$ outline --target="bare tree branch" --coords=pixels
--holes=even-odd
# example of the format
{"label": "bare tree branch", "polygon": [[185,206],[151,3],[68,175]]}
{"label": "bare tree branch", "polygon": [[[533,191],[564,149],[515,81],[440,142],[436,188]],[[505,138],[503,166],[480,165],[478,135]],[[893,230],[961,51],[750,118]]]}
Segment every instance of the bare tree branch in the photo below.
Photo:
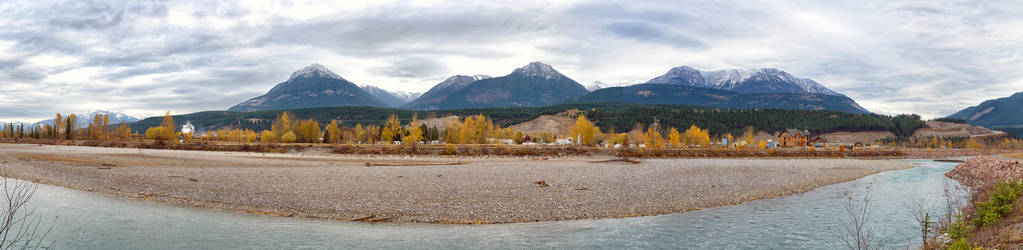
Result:
{"label": "bare tree branch", "polygon": [[0,181],[3,187],[3,199],[7,204],[0,213],[2,217],[2,221],[0,221],[0,249],[30,249],[45,248],[54,246],[55,241],[48,241],[48,237],[52,230],[54,222],[48,225],[44,225],[42,218],[35,215],[35,210],[26,206],[34,195],[38,187],[35,183],[20,181],[13,181],[8,179],[6,175],[0,175]]}

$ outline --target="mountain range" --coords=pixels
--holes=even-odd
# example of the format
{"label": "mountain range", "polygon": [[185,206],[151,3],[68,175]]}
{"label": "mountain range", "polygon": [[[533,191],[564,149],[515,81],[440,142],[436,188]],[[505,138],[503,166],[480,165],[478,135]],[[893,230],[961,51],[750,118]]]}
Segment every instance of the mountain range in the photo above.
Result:
{"label": "mountain range", "polygon": [[979,105],[967,108],[951,115],[949,118],[954,118],[966,120],[970,125],[981,126],[991,128],[1023,128],[1023,92],[1019,92],[1007,97],[984,101]]}
{"label": "mountain range", "polygon": [[583,96],[571,99],[569,103],[587,103],[620,102],[643,104],[679,104],[716,107],[746,109],[788,109],[811,110],[828,110],[852,113],[870,113],[848,97],[837,95],[830,95],[814,93],[741,93],[733,91],[671,84],[639,84],[623,87],[615,87],[600,89]]}
{"label": "mountain range", "polygon": [[817,110],[832,110],[856,113],[870,113],[853,100],[809,79],[796,77],[784,71],[772,68],[756,69],[731,69],[711,71],[701,71],[688,66],[673,67],[663,75],[655,77],[645,83],[621,87],[597,81],[587,87],[560,73],[550,65],[539,62],[532,62],[504,76],[494,77],[483,75],[454,75],[437,84],[425,93],[392,92],[370,85],[357,86],[321,65],[314,64],[294,72],[288,80],[278,84],[268,92],[232,107],[229,111],[251,111],[344,106],[397,107],[412,110],[428,110],[503,107],[525,107],[544,106],[566,103],[603,102],[620,102],[644,104],[677,104],[748,109],[769,108]]}
{"label": "mountain range", "polygon": [[841,95],[810,79],[796,77],[786,72],[774,68],[752,69],[731,69],[711,71],[701,71],[688,66],[679,66],[671,69],[665,74],[647,81],[648,84],[667,84],[697,87],[732,91],[740,93],[810,93],[830,95]]}
{"label": "mountain range", "polygon": [[[122,123],[130,123],[138,121],[142,119],[142,117],[133,116],[121,112],[101,110],[96,110],[91,112],[81,113],[76,113],[77,120],[76,125],[79,127],[86,127],[91,123],[94,116],[98,114],[101,115],[109,115],[108,120],[108,124],[114,125]],[[53,125],[56,119],[54,118],[44,120],[33,123],[24,123],[26,127],[33,127],[45,124]],[[63,114],[65,117],[70,114]]]}

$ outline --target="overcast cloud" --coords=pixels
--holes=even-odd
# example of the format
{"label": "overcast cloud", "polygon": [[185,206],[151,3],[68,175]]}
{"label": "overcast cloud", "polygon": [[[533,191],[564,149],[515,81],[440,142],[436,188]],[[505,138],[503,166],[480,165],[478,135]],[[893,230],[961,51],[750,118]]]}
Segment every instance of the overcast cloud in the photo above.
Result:
{"label": "overcast cloud", "polygon": [[130,114],[187,113],[206,110],[221,110],[267,91],[296,70],[313,63],[321,63],[356,84],[370,84],[389,90],[424,91],[448,76],[458,74],[501,76],[532,61],[544,61],[584,85],[597,80],[612,83],[645,81],[683,64],[704,70],[773,67],[817,81],[858,101],[863,107],[882,114],[916,113],[929,117],[944,116],[987,99],[1005,97],[1023,89],[1023,7],[1016,2],[938,1],[903,2],[885,1],[557,1],[452,1],[402,2],[368,1],[337,2],[249,1],[16,1],[0,1],[0,116],[0,120],[33,121],[51,117],[54,113],[100,109],[123,111]]}

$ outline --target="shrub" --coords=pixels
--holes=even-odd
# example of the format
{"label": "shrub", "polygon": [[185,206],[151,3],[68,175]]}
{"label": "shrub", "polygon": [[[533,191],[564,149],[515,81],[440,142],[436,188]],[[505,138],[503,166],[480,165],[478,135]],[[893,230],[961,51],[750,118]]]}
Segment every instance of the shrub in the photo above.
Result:
{"label": "shrub", "polygon": [[980,227],[989,226],[998,223],[1002,216],[1012,211],[1014,201],[1018,198],[1023,190],[1023,182],[1005,182],[997,184],[994,190],[988,191],[989,200],[985,202],[977,202],[977,210],[974,215],[974,224]]}
{"label": "shrub", "polygon": [[947,250],[972,250],[973,248],[964,237],[954,241],[947,245]]}

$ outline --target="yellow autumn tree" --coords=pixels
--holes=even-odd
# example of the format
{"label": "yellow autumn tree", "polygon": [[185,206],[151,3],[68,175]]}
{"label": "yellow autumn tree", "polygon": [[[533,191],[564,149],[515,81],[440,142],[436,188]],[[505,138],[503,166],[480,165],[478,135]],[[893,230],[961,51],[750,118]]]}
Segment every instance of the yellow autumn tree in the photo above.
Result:
{"label": "yellow autumn tree", "polygon": [[289,131],[284,134],[284,135],[281,136],[281,141],[284,143],[292,143],[296,141],[297,139],[297,137],[295,133],[291,131]]}
{"label": "yellow autumn tree", "polygon": [[299,122],[299,127],[297,135],[297,141],[307,143],[312,143],[319,142],[319,139],[322,134],[318,122],[311,119],[303,121]]}
{"label": "yellow autumn tree", "polygon": [[250,143],[251,143],[255,142],[258,138],[257,134],[252,130],[250,129],[245,129],[244,132],[244,138],[245,142]]}
{"label": "yellow autumn tree", "polygon": [[754,140],[753,139],[755,135],[756,132],[753,126],[747,126],[744,130],[743,136],[742,137],[746,144],[750,145],[754,144]]}
{"label": "yellow autumn tree", "polygon": [[118,127],[119,128],[115,129],[114,136],[117,140],[129,140],[131,136],[131,131],[129,127],[126,123],[122,122]]}
{"label": "yellow autumn tree", "polygon": [[593,145],[596,143],[595,138],[595,133],[599,132],[599,128],[596,128],[596,126],[586,118],[584,114],[580,114],[577,119],[574,125],[569,128],[569,136],[575,140],[579,140],[578,143],[585,145]]}
{"label": "yellow autumn tree", "polygon": [[420,126],[420,123],[417,118],[417,115],[414,114],[409,126],[407,135],[403,137],[403,143],[409,145],[415,145],[419,143],[419,142],[423,140],[423,132]]}
{"label": "yellow autumn tree", "polygon": [[341,132],[338,126],[337,120],[333,120],[325,129],[327,134],[327,138],[324,138],[327,142],[335,144],[340,143],[341,139]]}
{"label": "yellow autumn tree", "polygon": [[291,123],[291,119],[293,119],[293,115],[290,115],[289,112],[284,112],[274,120],[271,126],[271,131],[274,135],[274,137],[281,140],[283,135],[293,130]]}
{"label": "yellow autumn tree", "polygon": [[671,147],[681,147],[682,145],[682,137],[680,133],[676,128],[672,127],[669,132],[668,138],[670,138],[668,140],[671,145]]}
{"label": "yellow autumn tree", "polygon": [[401,123],[396,114],[391,113],[388,117],[384,125],[381,129],[380,133],[381,140],[386,144],[391,144],[395,140],[399,139],[401,132]]}
{"label": "yellow autumn tree", "polygon": [[683,142],[689,145],[700,145],[704,147],[709,146],[710,142],[709,136],[709,132],[701,129],[695,125],[691,125],[690,129],[687,129],[684,135]]}
{"label": "yellow autumn tree", "polygon": [[176,125],[174,121],[172,116],[170,115],[170,111],[166,111],[162,121],[161,126],[162,127],[164,128],[162,137],[164,138],[171,139],[174,137],[176,130]]}
{"label": "yellow autumn tree", "polygon": [[263,130],[261,133],[260,137],[260,141],[263,143],[271,143],[275,141],[275,138],[274,133],[268,130]]}
{"label": "yellow autumn tree", "polygon": [[459,136],[457,142],[459,144],[466,144],[475,143],[476,125],[476,121],[473,116],[467,116],[459,129]]}
{"label": "yellow autumn tree", "polygon": [[368,141],[366,138],[366,132],[362,125],[358,123],[354,129],[354,135],[356,143],[360,144]]}
{"label": "yellow autumn tree", "polygon": [[55,137],[59,138],[62,137],[64,129],[64,121],[62,116],[61,113],[57,113],[56,116],[54,123],[54,126],[56,130]]}
{"label": "yellow autumn tree", "polygon": [[661,133],[657,130],[656,125],[652,125],[647,128],[646,134],[645,132],[644,137],[644,142],[647,148],[659,149],[663,147],[663,137]]}

